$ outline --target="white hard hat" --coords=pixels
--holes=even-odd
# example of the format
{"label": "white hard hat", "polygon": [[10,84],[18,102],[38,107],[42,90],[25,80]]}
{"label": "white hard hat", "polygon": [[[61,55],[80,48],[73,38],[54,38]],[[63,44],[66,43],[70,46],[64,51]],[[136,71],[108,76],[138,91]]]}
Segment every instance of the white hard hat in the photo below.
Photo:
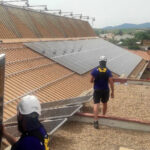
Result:
{"label": "white hard hat", "polygon": [[34,112],[39,113],[37,114],[41,115],[41,106],[39,101],[37,97],[33,95],[26,95],[28,96],[24,96],[23,99],[22,97],[18,105],[18,110],[22,115],[26,115],[30,114]]}
{"label": "white hard hat", "polygon": [[99,61],[107,61],[107,60],[106,56],[100,56]]}

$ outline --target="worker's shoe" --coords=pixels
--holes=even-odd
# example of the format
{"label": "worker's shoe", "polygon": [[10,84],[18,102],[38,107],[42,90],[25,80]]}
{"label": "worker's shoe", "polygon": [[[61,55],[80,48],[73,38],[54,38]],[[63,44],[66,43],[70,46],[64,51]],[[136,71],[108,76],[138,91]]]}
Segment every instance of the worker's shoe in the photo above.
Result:
{"label": "worker's shoe", "polygon": [[99,129],[99,125],[98,121],[94,121],[94,127],[95,129]]}

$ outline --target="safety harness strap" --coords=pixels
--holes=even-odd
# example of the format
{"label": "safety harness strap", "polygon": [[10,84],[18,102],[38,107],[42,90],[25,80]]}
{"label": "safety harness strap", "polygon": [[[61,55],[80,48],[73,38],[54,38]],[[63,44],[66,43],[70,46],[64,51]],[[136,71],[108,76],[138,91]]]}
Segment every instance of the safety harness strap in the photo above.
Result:
{"label": "safety harness strap", "polygon": [[107,70],[107,68],[98,68],[99,72],[106,72]]}

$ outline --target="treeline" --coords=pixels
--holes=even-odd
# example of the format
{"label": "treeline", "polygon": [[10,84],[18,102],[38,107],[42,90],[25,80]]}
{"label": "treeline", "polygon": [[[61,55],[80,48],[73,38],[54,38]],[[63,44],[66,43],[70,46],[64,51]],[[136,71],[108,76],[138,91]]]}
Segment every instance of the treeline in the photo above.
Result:
{"label": "treeline", "polygon": [[96,28],[94,28],[95,33],[99,36],[101,34],[113,33],[115,35],[130,34],[133,35],[136,31],[138,29],[113,29],[109,30],[108,28],[108,30]]}
{"label": "treeline", "polygon": [[99,36],[101,34],[113,33],[115,35],[113,36],[119,35],[121,36],[125,34],[129,34],[133,36],[133,38],[121,39],[119,42],[114,39],[115,38],[109,39],[107,39],[111,42],[115,44],[122,43],[118,45],[125,47],[129,49],[137,50],[142,49],[139,47],[143,44],[143,40],[150,40],[150,29],[145,29],[141,30],[135,29],[120,29],[108,30],[94,29],[97,35]]}
{"label": "treeline", "polygon": [[121,40],[122,44],[120,45],[127,47],[129,49],[133,49],[137,50],[141,49],[139,45],[142,45],[143,44],[143,40],[150,40],[150,30],[146,30],[148,31],[137,32],[134,34],[134,38],[130,39],[126,38],[128,39],[125,39]]}

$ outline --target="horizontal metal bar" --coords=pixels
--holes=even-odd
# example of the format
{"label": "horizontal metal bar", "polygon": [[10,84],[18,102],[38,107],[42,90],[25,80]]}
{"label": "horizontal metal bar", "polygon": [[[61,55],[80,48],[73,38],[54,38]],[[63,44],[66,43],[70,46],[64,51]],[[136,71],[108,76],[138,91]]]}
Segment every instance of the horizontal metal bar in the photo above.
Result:
{"label": "horizontal metal bar", "polygon": [[22,49],[26,47],[11,47],[9,48],[0,48],[0,50],[11,50]]}
{"label": "horizontal metal bar", "polygon": [[14,99],[7,101],[9,102],[4,103],[4,107],[8,104],[9,104],[16,101],[26,95],[34,93],[40,90],[41,89],[51,85],[52,84],[53,84],[64,79],[73,75],[74,73],[75,75],[74,71],[73,73],[68,74],[62,77],[57,79],[57,80],[52,81],[45,84],[40,87],[33,90],[29,92]]}
{"label": "horizontal metal bar", "polygon": [[9,62],[8,61],[6,65],[9,65],[18,63],[25,62],[33,60],[37,60],[45,57],[41,56],[40,56],[38,57],[31,58],[20,60],[18,60]]}
{"label": "horizontal metal bar", "polygon": [[52,62],[52,63],[45,64],[40,66],[38,66],[31,68],[23,70],[9,74],[5,76],[5,78],[9,78],[16,75],[29,71],[30,71],[44,67],[51,66],[49,65],[56,64],[56,62]]}

